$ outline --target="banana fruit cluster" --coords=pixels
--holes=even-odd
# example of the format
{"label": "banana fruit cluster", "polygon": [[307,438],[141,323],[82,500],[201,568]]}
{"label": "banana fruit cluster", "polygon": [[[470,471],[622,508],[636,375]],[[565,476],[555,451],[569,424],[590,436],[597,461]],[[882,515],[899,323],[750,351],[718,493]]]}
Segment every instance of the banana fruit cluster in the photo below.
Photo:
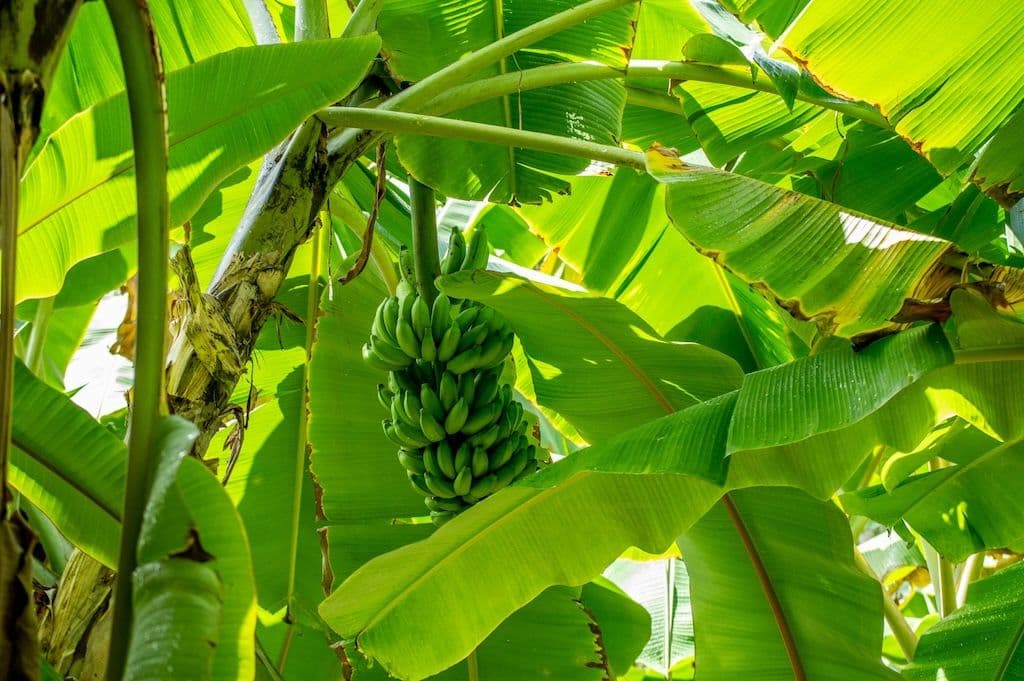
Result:
{"label": "banana fruit cluster", "polygon": [[[363,358],[373,366],[390,372],[387,385],[378,385],[378,399],[391,416],[382,422],[385,434],[399,448],[398,457],[414,487],[424,495],[426,505],[435,524],[442,524],[466,508],[536,470],[539,448],[529,440],[522,406],[513,399],[511,385],[502,385],[501,376],[515,339],[510,324],[492,308],[441,294],[430,305],[416,291],[407,252],[400,259],[402,277],[395,295],[382,302],[376,311],[369,342],[362,349]],[[468,248],[460,232],[455,229],[441,271],[447,273],[485,266],[488,248],[481,230],[474,233]]]}

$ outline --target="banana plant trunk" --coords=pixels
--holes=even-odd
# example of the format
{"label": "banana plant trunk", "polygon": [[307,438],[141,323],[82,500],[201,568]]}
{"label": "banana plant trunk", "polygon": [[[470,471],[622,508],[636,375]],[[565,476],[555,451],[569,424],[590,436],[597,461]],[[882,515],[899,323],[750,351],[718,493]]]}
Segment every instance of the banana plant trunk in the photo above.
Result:
{"label": "banana plant trunk", "polygon": [[7,463],[11,440],[15,286],[18,201],[18,183],[24,163],[37,139],[45,99],[81,0],[0,0],[0,248],[3,258],[0,268],[0,677],[14,681],[38,679],[41,673],[39,644],[32,579],[32,553],[36,537],[19,514],[8,516]]}

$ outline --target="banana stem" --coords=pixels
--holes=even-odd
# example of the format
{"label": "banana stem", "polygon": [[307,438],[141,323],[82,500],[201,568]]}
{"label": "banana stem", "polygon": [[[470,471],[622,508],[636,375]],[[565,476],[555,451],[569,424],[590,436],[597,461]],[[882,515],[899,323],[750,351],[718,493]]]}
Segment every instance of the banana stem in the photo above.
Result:
{"label": "banana stem", "polygon": [[468,673],[468,681],[479,681],[479,670],[476,649],[467,657]]}
{"label": "banana stem", "polygon": [[[908,661],[912,661],[918,642],[917,636],[898,607],[879,584],[883,602],[883,615],[904,655]],[[863,572],[877,582],[878,577],[870,565],[859,551],[854,547],[854,558],[857,565]]]}
{"label": "banana stem", "polygon": [[440,272],[436,216],[436,203],[433,189],[409,175],[413,249],[417,287],[421,295],[430,306],[438,294],[434,283]]}
{"label": "banana stem", "polygon": [[125,672],[132,627],[132,576],[137,564],[137,544],[150,491],[161,420],[166,412],[163,384],[167,306],[169,207],[167,184],[168,153],[166,104],[163,69],[155,31],[147,4],[142,0],[105,0],[115,32],[126,82],[136,167],[138,270],[138,325],[132,410],[130,415],[125,497],[106,679],[120,681]]}
{"label": "banana stem", "polygon": [[0,92],[0,258],[0,363],[0,519],[6,517],[7,464],[11,445],[14,355],[15,291],[15,274],[18,204],[18,178],[20,174],[19,149],[15,124],[12,98]]}
{"label": "banana stem", "polygon": [[32,373],[39,377],[44,379],[44,361],[45,356],[43,352],[48,325],[54,309],[55,297],[47,297],[38,301],[36,313],[34,317],[25,355],[25,363]]}

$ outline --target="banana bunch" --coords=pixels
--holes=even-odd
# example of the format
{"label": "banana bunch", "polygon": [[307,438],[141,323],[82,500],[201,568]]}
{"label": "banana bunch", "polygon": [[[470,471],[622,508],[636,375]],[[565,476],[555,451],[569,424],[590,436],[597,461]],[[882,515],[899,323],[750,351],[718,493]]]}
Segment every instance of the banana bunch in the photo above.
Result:
{"label": "banana bunch", "polygon": [[[424,495],[426,505],[435,524],[441,525],[464,509],[536,470],[539,448],[529,440],[522,406],[513,399],[511,386],[501,384],[502,369],[515,341],[509,322],[491,308],[469,301],[457,300],[441,294],[429,305],[416,291],[407,252],[400,257],[402,277],[395,296],[383,301],[376,311],[369,342],[362,349],[363,358],[373,366],[390,372],[387,385],[378,385],[378,399],[390,416],[383,421],[384,434],[398,447],[398,461],[406,468],[411,484]],[[476,232],[467,247],[460,232],[453,230],[448,252],[441,266],[444,274],[485,266],[488,249],[481,230]]]}

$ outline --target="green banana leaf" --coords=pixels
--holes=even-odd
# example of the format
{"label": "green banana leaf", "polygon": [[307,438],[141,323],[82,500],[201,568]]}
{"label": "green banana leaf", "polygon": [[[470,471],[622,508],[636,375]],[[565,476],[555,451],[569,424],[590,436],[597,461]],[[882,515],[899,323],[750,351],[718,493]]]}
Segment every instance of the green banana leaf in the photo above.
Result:
{"label": "green banana leaf", "polygon": [[[375,35],[358,38],[244,48],[211,58],[168,75],[171,223],[177,226],[190,218],[209,193],[231,174],[275,145],[312,112],[346,94],[360,81],[380,45]],[[134,207],[134,177],[130,135],[125,121],[127,103],[124,95],[117,95],[72,118],[51,136],[26,171],[21,188],[18,300],[56,294],[68,269],[79,261],[130,242]]]}
{"label": "green banana leaf", "polygon": [[167,417],[162,426],[159,462],[137,547],[140,564],[133,576],[134,596],[140,610],[134,623],[126,677],[134,680],[165,679],[169,670],[183,678],[228,681],[248,679],[254,675],[256,607],[250,552],[244,528],[225,490],[204,465],[187,454],[198,432],[192,424],[177,417]]}
{"label": "green banana leaf", "polygon": [[596,642],[606,666],[612,677],[617,678],[628,672],[648,641],[651,630],[651,618],[645,608],[635,601],[612,581],[600,577],[582,587],[579,600],[580,606],[600,628],[600,637]]}
{"label": "green banana leaf", "polygon": [[[955,263],[959,252],[953,244],[842,209],[836,205],[736,175],[687,165],[662,148],[648,152],[648,169],[657,179],[668,184],[667,211],[685,237],[706,255],[779,302],[796,317],[815,321],[823,335],[870,338],[897,329],[906,302],[921,301],[925,318],[930,314],[926,302],[941,298],[960,281],[962,272]],[[994,265],[988,273],[1005,287],[1006,295],[1012,298],[1021,292],[1021,272]],[[913,304],[905,311],[913,320],[916,308]]]}
{"label": "green banana leaf", "polygon": [[799,14],[810,0],[722,0],[722,4],[747,24],[756,22],[769,37],[778,38],[782,33]]}
{"label": "green banana leaf", "polygon": [[[742,380],[742,369],[729,357],[698,344],[672,343],[661,340],[649,326],[616,301],[558,289],[519,278],[485,271],[452,275],[441,280],[441,288],[452,297],[473,299],[493,307],[510,320],[527,355],[538,402],[566,417],[589,442],[599,442],[647,419],[650,413],[670,413],[737,388]],[[575,390],[579,377],[591,374],[586,391]],[[600,365],[600,381],[596,372],[589,370]],[[558,328],[556,336],[549,331]]]}
{"label": "green banana leaf", "polygon": [[126,448],[124,443],[61,393],[45,384],[20,363],[16,361],[13,409],[13,441],[15,446],[10,462],[10,479],[13,487],[51,519],[59,530],[76,546],[109,567],[116,567],[124,486]]}
{"label": "green banana leaf", "polygon": [[[756,567],[748,557],[749,549],[736,531],[725,506],[718,505],[678,540],[689,577],[699,679],[710,681],[744,678],[786,681],[794,678],[860,680],[897,679],[898,675],[882,664],[882,592],[879,584],[858,570],[854,562],[853,540],[847,519],[832,505],[792,489],[755,488],[730,492],[729,499],[743,518],[744,529],[760,560]],[[763,595],[770,588],[781,607],[773,609]],[[743,616],[736,617],[736,604],[742,604]]]}
{"label": "green banana leaf", "polygon": [[[912,477],[888,491],[879,485],[843,495],[840,502],[848,514],[865,516],[890,527],[903,520],[918,532],[945,557],[958,563],[977,551],[999,548],[1024,549],[1024,503],[1017,491],[1019,482],[1024,482],[1024,444],[1014,444],[997,447],[967,463],[944,468]],[[1001,481],[998,485],[991,484],[995,480]]]}
{"label": "green banana leaf", "polygon": [[[383,5],[378,24],[390,68],[398,81],[418,81],[471,52],[538,21],[579,4],[576,0],[548,0],[540,4],[532,0],[442,0],[426,4],[418,0],[394,0]],[[419,179],[451,197],[517,204],[536,203],[568,190],[568,183],[555,175],[578,174],[587,168],[588,161],[532,151],[478,143],[403,135],[397,137],[397,150],[403,165]],[[469,106],[451,115],[455,118],[571,137],[606,144],[617,144],[626,92],[620,80],[573,83],[511,95]],[[630,4],[558,33],[478,73],[479,78],[552,64],[589,61],[624,69],[632,43],[635,6]],[[458,164],[438,164],[437,158],[459,158]]]}
{"label": "green banana leaf", "polygon": [[[855,5],[841,0],[812,2],[783,37],[781,46],[835,93],[874,104],[901,134],[946,175],[968,161],[1016,111],[1024,97],[1024,43],[1020,39],[1024,8],[1017,4],[920,3],[913,0],[873,0]],[[1020,146],[1004,135],[984,153],[1000,163],[1020,164]],[[1013,173],[992,176],[1000,185],[982,181],[985,190],[997,196],[1007,192]]]}
{"label": "green banana leaf", "polygon": [[651,627],[647,644],[635,660],[646,668],[665,676],[671,669],[684,660],[692,658],[694,654],[694,632],[688,572],[685,563],[677,558],[640,562],[620,558],[603,573],[640,603],[650,613]]}
{"label": "green banana leaf", "polygon": [[[41,124],[41,140],[45,138],[74,115],[85,110],[124,89],[124,78],[113,30],[107,12],[101,4],[85,2],[79,10],[68,45],[56,72],[47,100]],[[161,48],[161,54],[165,70],[171,72],[233,48],[253,45],[254,41],[243,0],[228,0],[224,2],[195,3],[186,10],[172,0],[152,0],[148,3]]]}
{"label": "green banana leaf", "polygon": [[[551,249],[557,249],[559,257],[581,275],[581,283],[592,292],[614,298],[631,309],[667,339],[698,342],[728,354],[748,370],[774,365],[793,359],[799,345],[787,331],[781,312],[711,261],[697,253],[673,227],[664,209],[665,188],[630,169],[619,169],[613,177],[584,177],[573,180],[573,193],[556,204],[522,207],[518,212]],[[676,271],[686,272],[685,292],[679,279],[665,274]],[[628,223],[633,226],[624,234],[608,226]],[[486,221],[489,237],[493,226]]]}
{"label": "green banana leaf", "polygon": [[943,678],[953,681],[1006,681],[1017,678],[1024,672],[1024,650],[1021,645],[1024,628],[1024,565],[1017,564],[971,585],[965,605],[957,611],[928,630],[920,639],[913,662],[903,670],[903,676],[910,681],[930,681]]}

